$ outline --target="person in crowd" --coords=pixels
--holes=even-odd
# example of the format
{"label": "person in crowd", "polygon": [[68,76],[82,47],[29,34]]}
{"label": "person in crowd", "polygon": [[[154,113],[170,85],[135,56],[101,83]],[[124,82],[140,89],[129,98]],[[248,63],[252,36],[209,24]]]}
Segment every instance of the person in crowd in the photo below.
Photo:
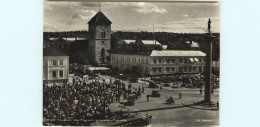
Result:
{"label": "person in crowd", "polygon": [[151,96],[147,95],[146,98],[147,98],[147,102],[149,102],[149,97]]}

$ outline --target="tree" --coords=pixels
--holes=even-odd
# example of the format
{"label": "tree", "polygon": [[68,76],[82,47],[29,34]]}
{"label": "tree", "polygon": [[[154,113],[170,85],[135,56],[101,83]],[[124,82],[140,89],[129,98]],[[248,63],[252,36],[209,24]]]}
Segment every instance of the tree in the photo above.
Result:
{"label": "tree", "polygon": [[141,66],[135,65],[133,67],[132,65],[131,71],[130,71],[133,77],[137,76],[141,76],[142,73]]}

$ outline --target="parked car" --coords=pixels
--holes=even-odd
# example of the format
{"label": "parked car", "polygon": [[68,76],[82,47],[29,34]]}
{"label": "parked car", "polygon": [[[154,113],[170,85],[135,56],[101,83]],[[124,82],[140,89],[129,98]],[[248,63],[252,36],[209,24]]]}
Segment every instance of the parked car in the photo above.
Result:
{"label": "parked car", "polygon": [[127,102],[124,104],[128,106],[133,106],[134,104],[135,99],[135,95],[134,94],[130,94],[127,98]]}
{"label": "parked car", "polygon": [[179,85],[175,84],[174,85],[173,83],[172,88],[179,88]]}
{"label": "parked car", "polygon": [[155,82],[151,81],[149,83],[149,87],[152,88],[159,88],[159,87],[158,84],[157,86]]}
{"label": "parked car", "polygon": [[170,84],[169,83],[165,83],[164,86],[165,87],[170,87]]}
{"label": "parked car", "polygon": [[160,97],[161,95],[160,96],[160,91],[158,89],[154,89],[152,92],[151,97]]}

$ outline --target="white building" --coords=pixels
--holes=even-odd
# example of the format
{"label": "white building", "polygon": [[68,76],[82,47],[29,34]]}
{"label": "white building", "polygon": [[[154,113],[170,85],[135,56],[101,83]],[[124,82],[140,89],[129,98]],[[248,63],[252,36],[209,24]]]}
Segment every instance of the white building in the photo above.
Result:
{"label": "white building", "polygon": [[200,51],[170,50],[163,50],[159,51],[157,50],[153,50],[150,54],[146,55],[138,55],[118,54],[112,53],[111,56],[111,62],[112,68],[116,68],[117,66],[120,70],[124,70],[128,68],[131,69],[131,67],[136,66],[140,67],[142,71],[144,74],[153,75],[169,74],[182,73],[202,73],[205,69],[206,58],[206,54]]}
{"label": "white building", "polygon": [[59,49],[50,47],[43,49],[43,79],[44,83],[52,84],[53,83],[67,83],[69,78],[69,56]]}

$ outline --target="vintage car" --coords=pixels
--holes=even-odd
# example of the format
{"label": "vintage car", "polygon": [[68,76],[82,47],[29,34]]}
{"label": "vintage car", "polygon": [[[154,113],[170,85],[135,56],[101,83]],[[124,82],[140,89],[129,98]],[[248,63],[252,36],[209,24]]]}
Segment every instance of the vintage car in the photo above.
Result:
{"label": "vintage car", "polygon": [[161,95],[160,96],[160,91],[157,89],[156,89],[152,90],[151,98],[152,97],[160,97]]}
{"label": "vintage car", "polygon": [[152,88],[159,88],[159,87],[158,84],[157,86],[155,82],[151,81],[149,83],[149,87]]}
{"label": "vintage car", "polygon": [[130,94],[127,98],[127,102],[125,102],[125,105],[129,106],[133,106],[134,104],[134,103],[136,96],[134,94]]}
{"label": "vintage car", "polygon": [[162,85],[164,85],[164,87],[168,87],[172,86],[168,83],[166,83]]}

